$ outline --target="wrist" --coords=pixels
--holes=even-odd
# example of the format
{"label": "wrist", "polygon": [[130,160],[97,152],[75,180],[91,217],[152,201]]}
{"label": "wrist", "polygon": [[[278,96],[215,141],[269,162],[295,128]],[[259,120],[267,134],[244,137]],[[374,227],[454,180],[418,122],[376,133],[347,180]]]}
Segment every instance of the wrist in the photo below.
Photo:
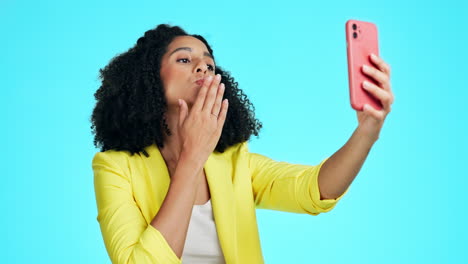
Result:
{"label": "wrist", "polygon": [[379,133],[374,131],[370,131],[364,127],[360,126],[358,126],[355,131],[354,133],[355,137],[359,140],[360,143],[366,145],[370,147],[377,141],[379,137]]}
{"label": "wrist", "polygon": [[196,152],[191,151],[191,149],[184,148],[183,147],[179,157],[178,164],[181,163],[187,164],[197,170],[203,168],[205,161],[201,160],[200,157],[199,153],[194,153]]}

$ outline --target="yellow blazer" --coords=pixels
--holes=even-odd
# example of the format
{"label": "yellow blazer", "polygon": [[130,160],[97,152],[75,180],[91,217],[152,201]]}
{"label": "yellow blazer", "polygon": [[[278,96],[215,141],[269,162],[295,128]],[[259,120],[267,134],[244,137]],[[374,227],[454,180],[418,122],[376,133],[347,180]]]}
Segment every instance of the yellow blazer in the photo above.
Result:
{"label": "yellow blazer", "polygon": [[[227,264],[236,263],[248,264],[264,263],[260,242],[256,218],[256,208],[267,209],[314,215],[331,210],[346,192],[336,199],[320,200],[320,196],[317,179],[320,168],[326,159],[316,166],[300,165],[275,161],[265,156],[248,151],[247,141],[230,147],[224,153],[212,152],[204,166],[210,191],[214,217],[221,248]],[[96,198],[98,213],[97,217],[107,251],[113,263],[181,263],[182,260],[178,258],[161,233],[150,224],[162,204],[169,188],[170,178],[165,162],[157,146],[153,144],[145,148],[150,157],[139,154],[131,156],[129,152],[112,150],[96,153],[92,162]]]}

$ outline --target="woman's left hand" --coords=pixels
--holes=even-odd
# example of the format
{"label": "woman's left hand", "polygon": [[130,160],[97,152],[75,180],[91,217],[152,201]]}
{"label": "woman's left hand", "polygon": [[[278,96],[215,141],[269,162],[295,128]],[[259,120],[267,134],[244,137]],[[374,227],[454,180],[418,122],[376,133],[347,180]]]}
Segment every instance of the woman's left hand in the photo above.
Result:
{"label": "woman's left hand", "polygon": [[376,81],[377,85],[366,81],[363,82],[363,88],[380,101],[383,107],[381,110],[377,110],[368,104],[364,105],[363,111],[357,111],[357,116],[359,124],[358,129],[375,142],[379,137],[380,132],[386,117],[391,110],[391,106],[394,100],[394,96],[391,90],[390,79],[390,66],[379,57],[373,54],[370,57],[372,62],[377,66],[377,68],[372,65],[363,65],[363,73]]}

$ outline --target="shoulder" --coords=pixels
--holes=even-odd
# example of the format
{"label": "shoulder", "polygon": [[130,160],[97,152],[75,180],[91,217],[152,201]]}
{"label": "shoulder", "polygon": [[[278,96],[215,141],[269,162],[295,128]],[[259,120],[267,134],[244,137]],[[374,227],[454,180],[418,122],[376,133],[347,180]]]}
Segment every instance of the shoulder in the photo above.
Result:
{"label": "shoulder", "polygon": [[120,150],[106,150],[108,151],[94,153],[95,154],[92,160],[92,166],[93,170],[100,168],[105,167],[109,169],[111,168],[122,172],[128,175],[130,172],[134,164],[138,163],[138,160],[142,160],[142,154],[138,154],[131,155],[130,151]]}
{"label": "shoulder", "polygon": [[209,160],[218,162],[218,164],[224,164],[224,166],[228,166],[233,168],[248,167],[250,166],[250,155],[248,147],[248,141],[237,143],[226,148],[224,152],[220,153],[215,151],[210,155]]}
{"label": "shoulder", "polygon": [[93,164],[98,163],[103,161],[119,163],[119,164],[123,161],[128,160],[130,157],[130,152],[126,151],[106,150],[108,151],[94,153],[95,154],[92,161]]}
{"label": "shoulder", "polygon": [[248,142],[246,141],[238,143],[237,143],[229,147],[222,153],[218,153],[216,154],[221,155],[229,159],[235,158],[237,157],[244,156],[247,152],[248,154]]}

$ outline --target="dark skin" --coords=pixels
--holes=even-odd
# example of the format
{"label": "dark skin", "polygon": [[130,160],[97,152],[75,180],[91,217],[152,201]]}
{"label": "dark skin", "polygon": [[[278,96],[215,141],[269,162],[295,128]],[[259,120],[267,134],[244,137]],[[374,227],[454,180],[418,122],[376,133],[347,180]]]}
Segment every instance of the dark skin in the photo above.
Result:
{"label": "dark skin", "polygon": [[[202,120],[199,122],[193,122],[189,119],[190,123],[183,124],[188,116],[196,100],[201,87],[196,81],[203,78],[214,77],[214,60],[205,54],[209,52],[205,45],[199,40],[193,37],[187,36],[181,36],[174,39],[167,48],[167,52],[162,58],[160,74],[162,79],[168,106],[166,116],[166,122],[173,135],[167,136],[164,140],[164,147],[162,151],[171,164],[176,164],[184,143],[187,139],[193,145],[202,146],[208,144],[211,146],[216,139],[213,134],[213,130],[205,130],[207,124],[203,121],[209,121],[211,129],[216,129],[217,119],[214,123],[207,120]],[[210,95],[210,100],[214,100],[217,94],[216,88],[221,88],[216,86]],[[220,108],[219,101],[215,109],[212,110],[215,115],[219,115]],[[207,149],[199,150],[204,152],[202,156],[207,156],[213,151]],[[181,134],[183,127],[187,130],[185,134]],[[181,98],[182,105],[178,105]]]}
{"label": "dark skin", "polygon": [[209,190],[204,171],[204,165],[219,140],[226,117],[228,106],[227,100],[221,100],[224,93],[224,85],[220,83],[221,75],[214,76],[214,70],[209,65],[213,63],[209,56],[205,56],[207,51],[204,43],[197,39],[189,36],[179,36],[172,41],[162,59],[160,72],[168,107],[166,115],[166,121],[172,132],[171,136],[165,138],[164,147],[160,149],[169,171],[171,179],[169,189],[164,201],[158,213],[150,223],[162,233],[179,259],[182,254],[193,204],[204,204],[209,197]]}
{"label": "dark skin", "polygon": [[371,61],[377,66],[368,65],[364,65],[362,69],[363,73],[375,80],[378,85],[364,81],[363,88],[369,92],[382,103],[383,107],[381,110],[376,110],[371,106],[365,105],[363,111],[356,111],[358,122],[358,126],[346,144],[330,157],[323,165],[320,171],[318,180],[321,195],[321,199],[334,199],[342,195],[352,182],[357,175],[363,164],[372,146],[378,139],[385,120],[391,110],[391,106],[394,101],[394,96],[391,89],[390,80],[390,66],[379,57],[375,55],[371,55]]}
{"label": "dark skin", "polygon": [[[203,167],[209,155],[213,152],[220,137],[228,109],[228,102],[222,100],[224,85],[220,83],[220,78],[214,78],[214,61],[206,55],[208,51],[204,43],[197,39],[189,36],[176,37],[169,45],[166,54],[162,57],[160,75],[163,84],[167,105],[166,122],[173,135],[164,137],[164,148],[160,149],[170,172],[171,182],[167,195],[158,213],[150,223],[167,239],[168,243],[180,259],[182,254],[193,204],[203,204],[209,197],[209,191]],[[371,147],[377,139],[386,116],[390,111],[390,106],[393,101],[393,95],[390,90],[389,77],[389,67],[382,61],[377,58],[372,58],[377,68],[364,72],[378,81],[380,85],[369,86],[368,91],[381,101],[384,106],[383,110],[377,110],[367,107],[361,112],[357,112],[359,125],[347,143],[324,163],[319,175],[319,186],[322,199],[338,197],[351,183],[359,171]],[[195,82],[202,79],[202,84]]]}
{"label": "dark skin", "polygon": [[[205,45],[197,39],[189,36],[182,36],[175,39],[168,47],[168,51],[163,57],[161,69],[161,78],[164,84],[167,102],[168,102],[167,123],[174,136],[165,138],[165,145],[161,152],[170,170],[175,169],[177,162],[184,151],[189,153],[190,159],[195,159],[197,163],[203,164],[213,150],[224,122],[218,118],[223,107],[227,107],[227,102],[221,102],[223,85],[214,79],[209,81],[210,88],[200,94],[202,86],[193,83],[198,79],[214,75],[214,60],[206,55],[208,51]],[[331,156],[323,165],[320,171],[318,181],[322,199],[333,199],[339,197],[348,188],[359,172],[372,146],[378,139],[386,117],[390,113],[394,98],[390,83],[390,66],[377,56],[371,56],[372,65],[363,68],[363,73],[375,80],[377,84],[364,82],[363,87],[382,103],[383,107],[380,111],[366,104],[363,111],[356,111],[358,122],[358,126],[346,144]],[[196,120],[201,114],[191,110],[197,100],[205,101],[205,98],[209,98],[207,102],[214,104],[206,112],[205,119]],[[200,182],[204,187],[207,182]],[[196,108],[199,112],[203,108]],[[199,174],[203,176],[203,170]]]}
{"label": "dark skin", "polygon": [[[191,36],[181,36],[174,39],[168,47],[166,54],[162,57],[161,70],[161,78],[163,82],[168,108],[166,115],[166,122],[173,135],[165,137],[164,148],[159,149],[165,160],[171,175],[175,174],[178,163],[180,159],[188,160],[202,167],[216,146],[220,136],[225,121],[228,105],[227,100],[222,100],[224,86],[214,74],[215,64],[203,42]],[[197,174],[200,179],[195,204],[203,204],[210,198],[209,189],[204,172],[201,168]],[[197,83],[197,79],[202,81]]]}

